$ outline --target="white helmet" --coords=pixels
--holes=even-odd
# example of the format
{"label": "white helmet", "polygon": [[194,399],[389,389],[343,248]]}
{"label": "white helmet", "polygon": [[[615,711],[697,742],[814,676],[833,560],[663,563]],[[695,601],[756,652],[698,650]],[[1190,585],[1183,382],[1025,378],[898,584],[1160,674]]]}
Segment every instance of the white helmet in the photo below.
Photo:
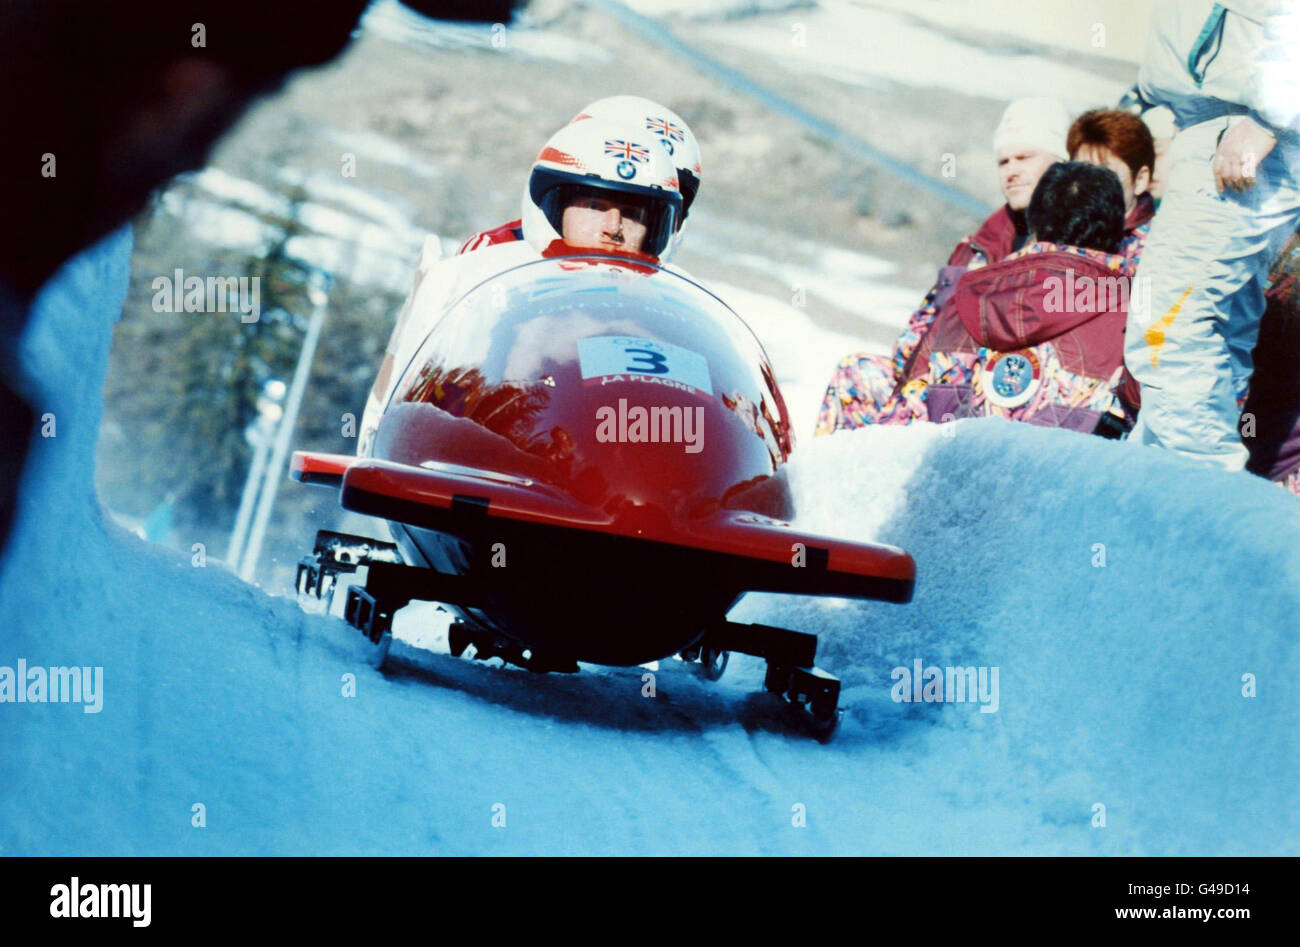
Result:
{"label": "white helmet", "polygon": [[670,155],[676,169],[683,200],[682,223],[688,215],[690,207],[699,189],[701,170],[701,155],[697,140],[686,122],[675,112],[658,103],[643,97],[631,95],[616,95],[593,101],[570,120],[574,122],[588,118],[617,121],[653,135]]}
{"label": "white helmet", "polygon": [[582,197],[595,197],[620,203],[625,215],[633,214],[647,229],[639,254],[667,262],[682,213],[682,197],[679,191],[676,172],[666,152],[654,143],[653,138],[625,124],[593,119],[567,125],[549,139],[534,163],[523,195],[521,216],[524,239],[542,254],[562,237],[562,220],[565,209]]}

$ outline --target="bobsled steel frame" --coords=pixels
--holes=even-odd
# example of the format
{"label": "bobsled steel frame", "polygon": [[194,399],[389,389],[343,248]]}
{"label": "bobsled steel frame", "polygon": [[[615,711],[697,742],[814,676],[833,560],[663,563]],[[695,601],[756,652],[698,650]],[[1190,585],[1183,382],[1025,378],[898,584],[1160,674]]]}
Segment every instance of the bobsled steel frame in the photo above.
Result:
{"label": "bobsled steel frame", "polygon": [[[365,584],[348,586],[343,619],[377,646],[389,635],[396,612],[414,600],[439,602],[460,609],[480,609],[487,603],[489,591],[476,575],[452,575],[395,561],[396,545],[362,537],[322,530],[317,533],[313,554],[299,561],[297,592],[320,599],[331,597],[337,575],[367,568]],[[702,637],[679,655],[687,661],[702,663],[704,676],[715,681],[726,666],[726,656],[734,652],[765,659],[765,690],[782,696],[805,714],[813,734],[825,743],[838,725],[840,680],[815,666],[817,636],[769,625],[736,623],[721,617],[707,627]],[[475,659],[497,658],[535,672],[576,672],[579,666],[571,659],[532,651],[460,616],[449,631],[450,652],[458,658],[473,644]]]}

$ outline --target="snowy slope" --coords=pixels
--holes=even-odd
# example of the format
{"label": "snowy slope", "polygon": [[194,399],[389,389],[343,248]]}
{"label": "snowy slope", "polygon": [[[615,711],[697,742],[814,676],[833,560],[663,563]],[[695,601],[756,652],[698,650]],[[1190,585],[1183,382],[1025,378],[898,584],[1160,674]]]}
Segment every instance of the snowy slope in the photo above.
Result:
{"label": "snowy slope", "polygon": [[[802,526],[904,544],[917,558],[920,576],[916,601],[908,607],[772,598],[743,602],[736,615],[822,633],[821,664],[845,679],[847,716],[836,744],[824,748],[790,731],[759,689],[761,664],[739,658],[717,686],[664,661],[654,699],[641,697],[641,668],[544,677],[404,647],[391,673],[367,669],[344,625],[242,585],[210,560],[203,569],[105,523],[93,497],[91,466],[111,327],[124,293],[128,246],[119,238],[67,267],[44,295],[27,340],[26,362],[46,382],[42,408],[58,416],[58,436],[37,442],[22,514],[0,575],[0,613],[6,618],[0,664],[103,665],[106,692],[99,715],[65,704],[0,704],[0,850],[6,854],[461,853],[917,853],[1296,854],[1300,849],[1295,617],[1300,608],[1300,511],[1293,498],[1251,477],[1194,469],[1166,456],[1068,433],[995,423],[863,432],[802,443],[792,471]],[[890,700],[890,670],[914,661],[1000,667],[999,711],[982,715],[972,704],[909,704]],[[1244,673],[1257,675],[1258,697],[1241,696]],[[193,805],[206,806],[206,828],[191,827]],[[1090,826],[1097,803],[1106,806],[1106,828]],[[492,827],[494,805],[505,805],[506,826]],[[346,674],[356,675],[356,697],[342,696]],[[1095,568],[1097,542],[1106,545],[1106,567]],[[791,824],[797,805],[806,811],[806,828]]]}
{"label": "snowy slope", "polygon": [[1070,53],[1114,58],[1139,66],[1144,53],[1152,0],[866,0],[868,6],[889,8],[946,30],[959,29],[993,33],[1020,40],[1034,47],[1052,47]]}
{"label": "snowy slope", "polygon": [[1006,101],[1028,93],[1057,97],[1074,113],[1119,99],[1128,86],[1015,43],[984,44],[948,34],[950,29],[970,27],[987,34],[1006,35],[1006,24],[1020,21],[1019,33],[1042,36],[1034,27],[1039,19],[1050,19],[1075,27],[1072,31],[1049,30],[1045,35],[1073,48],[1114,55],[1111,48],[1090,48],[1093,35],[1093,22],[1109,23],[1119,49],[1131,51],[1144,31],[1145,15],[1141,10],[1122,13],[1113,7],[1105,18],[1098,3],[1076,5],[1067,12],[1065,3],[1037,4],[1037,16],[1018,16],[1022,11],[948,4],[895,11],[834,0],[824,0],[809,7],[696,24],[691,34],[697,45],[738,47],[761,59],[769,59],[787,68],[814,73],[845,84],[888,90],[897,86],[942,88],[962,94]]}
{"label": "snowy slope", "polygon": [[[870,346],[852,337],[820,329],[805,311],[763,294],[725,283],[712,283],[709,287],[749,324],[769,355],[799,444],[811,437],[831,373],[838,361],[849,352],[870,350]],[[878,295],[902,294],[887,287],[879,287]]]}

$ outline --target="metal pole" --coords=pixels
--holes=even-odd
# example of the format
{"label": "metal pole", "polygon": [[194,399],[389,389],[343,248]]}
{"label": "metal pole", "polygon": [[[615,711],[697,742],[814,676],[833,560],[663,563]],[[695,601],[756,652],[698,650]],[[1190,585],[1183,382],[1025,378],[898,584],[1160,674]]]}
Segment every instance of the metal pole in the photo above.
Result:
{"label": "metal pole", "polygon": [[253,460],[246,480],[225,561],[232,570],[237,570],[244,546],[256,497],[267,463],[272,432],[264,416],[260,414],[253,427],[256,439]]}
{"label": "metal pole", "polygon": [[284,416],[277,431],[275,442],[248,542],[240,565],[239,576],[246,581],[251,581],[260,552],[271,510],[277,494],[289,445],[323,324],[328,297],[317,281],[313,281],[308,293],[314,309],[287,398]]}

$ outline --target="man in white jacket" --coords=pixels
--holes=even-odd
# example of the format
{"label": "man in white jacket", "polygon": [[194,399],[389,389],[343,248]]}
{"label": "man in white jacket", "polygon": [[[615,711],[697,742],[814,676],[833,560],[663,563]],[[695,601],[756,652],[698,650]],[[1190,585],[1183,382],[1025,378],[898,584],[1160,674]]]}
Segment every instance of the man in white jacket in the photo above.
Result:
{"label": "man in white jacket", "polygon": [[[1236,425],[1253,369],[1251,354],[1257,339],[1269,267],[1300,221],[1300,0],[1156,0],[1140,83],[1143,98],[1174,111],[1179,129],[1172,145],[1169,181],[1145,251],[1132,307],[1126,336],[1126,364],[1141,385],[1141,413],[1131,437],[1140,443],[1161,446],[1228,470],[1242,469],[1248,457]],[[1150,305],[1141,305],[1148,288]]]}

